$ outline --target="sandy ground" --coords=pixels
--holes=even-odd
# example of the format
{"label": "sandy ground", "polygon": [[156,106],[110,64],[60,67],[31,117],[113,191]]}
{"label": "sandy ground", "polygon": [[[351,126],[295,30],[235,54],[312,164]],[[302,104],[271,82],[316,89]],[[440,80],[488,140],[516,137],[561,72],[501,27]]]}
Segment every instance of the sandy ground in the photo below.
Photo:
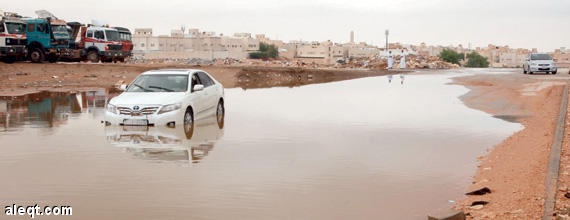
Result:
{"label": "sandy ground", "polygon": [[41,64],[25,63],[4,64],[0,62],[0,95],[7,96],[14,96],[41,91],[64,91],[87,90],[91,88],[111,88],[121,82],[129,83],[142,72],[153,69],[183,68],[188,69],[202,69],[211,74],[227,88],[241,87],[246,88],[261,88],[277,86],[297,86],[314,83],[319,83],[373,76],[384,75],[388,73],[398,73],[403,71],[389,71],[384,69],[368,70],[344,69],[283,68],[273,67],[216,66],[183,65],[161,64],[115,64],[107,63],[103,64],[79,63],[58,63],[54,64],[46,63]]}
{"label": "sandy ground", "polygon": [[[550,146],[552,142],[556,120],[562,95],[563,87],[570,78],[566,71],[555,76],[547,75],[525,75],[518,73],[495,75],[480,75],[456,78],[455,83],[467,86],[472,91],[461,98],[469,107],[482,110],[504,120],[518,122],[524,125],[524,129],[514,134],[496,146],[489,146],[488,155],[481,155],[479,168],[473,178],[473,184],[467,187],[466,192],[484,187],[490,188],[492,193],[480,196],[467,196],[459,201],[456,208],[467,213],[470,219],[538,219],[542,217],[545,194],[545,174]],[[325,70],[253,68],[209,66],[172,66],[113,64],[38,64],[25,63],[4,64],[0,63],[0,96],[19,95],[32,92],[46,90],[56,91],[60,90],[67,91],[86,89],[91,87],[108,88],[121,81],[129,82],[140,73],[146,70],[160,68],[199,68],[207,71],[227,87],[259,88],[274,86],[294,86],[354,78],[387,74],[387,71]],[[570,156],[569,137],[570,125],[568,122],[563,151],[557,206],[560,214],[570,212],[570,200],[563,196],[570,186]],[[481,207],[470,207],[473,201],[485,201],[489,203]]]}
{"label": "sandy ground", "polygon": [[[464,211],[472,219],[542,219],[545,196],[545,178],[549,154],[563,91],[567,76],[560,74],[556,76],[536,75],[525,75],[516,73],[507,75],[492,75],[457,78],[455,82],[466,86],[472,90],[462,98],[468,106],[488,112],[496,117],[511,121],[515,121],[524,125],[524,129],[514,134],[497,146],[490,146],[488,154],[480,157],[480,165],[474,177],[472,185],[467,188],[466,192],[487,187],[492,190],[490,194],[475,196],[469,196],[458,203],[457,208]],[[470,206],[474,201],[484,201],[489,203],[483,206]],[[568,167],[570,160],[567,159],[563,167]]]}

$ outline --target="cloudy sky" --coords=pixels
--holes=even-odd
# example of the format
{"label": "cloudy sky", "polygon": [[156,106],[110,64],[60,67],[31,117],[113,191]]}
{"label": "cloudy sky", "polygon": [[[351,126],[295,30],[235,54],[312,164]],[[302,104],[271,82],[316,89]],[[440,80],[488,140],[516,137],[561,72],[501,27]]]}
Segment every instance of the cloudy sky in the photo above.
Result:
{"label": "cloudy sky", "polygon": [[355,41],[383,45],[385,40],[384,31],[390,29],[390,40],[407,44],[417,44],[424,42],[430,45],[444,45],[485,46],[489,44],[508,45],[514,48],[536,48],[540,51],[550,51],[562,47],[570,47],[570,0],[564,0],[388,0],[241,0],[208,0],[204,1],[182,0],[104,0],[90,1],[60,0],[19,0],[3,2],[1,10],[17,12],[26,16],[35,16],[34,10],[45,9],[68,21],[78,21],[88,23],[93,19],[104,19],[112,25],[130,28],[153,28],[155,34],[169,34],[171,29],[178,29],[182,26],[229,35],[239,32],[262,33],[271,38],[287,41],[292,40],[348,42],[351,30],[355,31]]}

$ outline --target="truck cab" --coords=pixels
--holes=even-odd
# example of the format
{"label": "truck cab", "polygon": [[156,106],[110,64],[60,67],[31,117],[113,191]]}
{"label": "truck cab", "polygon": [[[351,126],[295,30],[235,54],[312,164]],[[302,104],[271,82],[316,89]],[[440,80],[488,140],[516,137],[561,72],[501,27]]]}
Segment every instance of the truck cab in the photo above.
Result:
{"label": "truck cab", "polygon": [[[119,33],[120,41],[122,45],[122,49],[125,54],[125,58],[130,57],[132,54],[132,52],[134,45],[132,42],[132,35],[129,29],[122,27],[114,27],[115,29],[119,31]],[[123,61],[124,63],[124,59],[120,61]]]}
{"label": "truck cab", "polygon": [[65,21],[48,18],[37,18],[35,19],[27,19],[26,22],[27,26],[26,30],[28,58],[35,63],[42,63],[46,58],[50,62],[56,62],[60,57],[70,53],[69,44],[69,35]]}
{"label": "truck cab", "polygon": [[71,28],[68,33],[72,33],[71,38],[74,43],[72,43],[75,48],[75,58],[78,58],[92,62],[97,62],[101,61],[104,62],[119,61],[123,60],[128,55],[122,50],[123,46],[121,43],[120,35],[117,29],[99,26],[84,25],[77,22],[69,22],[68,24]]}
{"label": "truck cab", "polygon": [[9,14],[3,13],[0,22],[0,59],[7,63],[11,63],[17,60],[25,57],[26,52],[25,48],[26,44],[26,24],[21,18],[21,17],[14,14]]}

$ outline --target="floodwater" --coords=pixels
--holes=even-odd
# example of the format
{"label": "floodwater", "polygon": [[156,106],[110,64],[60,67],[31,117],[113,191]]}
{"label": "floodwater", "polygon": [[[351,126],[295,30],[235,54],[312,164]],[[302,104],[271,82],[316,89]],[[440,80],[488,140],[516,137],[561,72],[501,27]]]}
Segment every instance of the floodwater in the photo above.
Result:
{"label": "floodwater", "polygon": [[[449,209],[457,198],[461,198],[475,171],[478,157],[491,147],[523,127],[519,124],[504,121],[482,112],[468,108],[457,98],[469,91],[461,86],[448,84],[457,73],[393,76],[389,84],[387,76],[367,78],[290,88],[244,89],[226,89],[226,116],[223,126],[218,125],[213,117],[197,122],[192,138],[187,140],[181,128],[147,127],[107,127],[103,124],[104,104],[109,97],[105,91],[86,92],[77,94],[41,94],[33,96],[0,98],[0,190],[0,205],[69,205],[73,207],[73,216],[56,219],[389,219],[425,219],[427,214],[437,210]],[[41,215],[40,219],[55,219]]]}

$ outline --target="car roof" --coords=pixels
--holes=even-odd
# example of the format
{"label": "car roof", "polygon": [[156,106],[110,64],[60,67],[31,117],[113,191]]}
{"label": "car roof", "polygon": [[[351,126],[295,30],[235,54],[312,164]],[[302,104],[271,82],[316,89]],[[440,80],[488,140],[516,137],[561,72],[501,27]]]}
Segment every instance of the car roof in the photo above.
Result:
{"label": "car roof", "polygon": [[197,72],[205,72],[205,71],[197,69],[160,69],[156,70],[150,70],[143,73],[141,74],[182,74],[186,75],[187,74],[191,74]]}

